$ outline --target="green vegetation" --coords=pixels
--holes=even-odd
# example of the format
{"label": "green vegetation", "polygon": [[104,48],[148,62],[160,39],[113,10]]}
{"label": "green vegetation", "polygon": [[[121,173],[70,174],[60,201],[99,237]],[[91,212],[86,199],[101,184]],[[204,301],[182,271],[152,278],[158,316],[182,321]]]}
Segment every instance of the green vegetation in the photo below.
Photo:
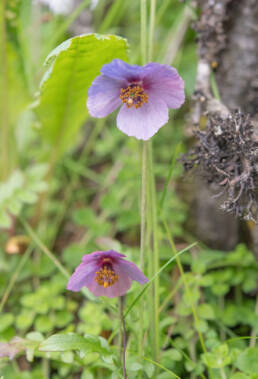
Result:
{"label": "green vegetation", "polygon": [[[5,0],[0,7],[1,38],[0,57],[1,172],[0,195],[0,343],[9,342],[15,335],[25,339],[24,348],[11,362],[8,358],[0,358],[0,374],[4,379],[123,378],[120,350],[122,333],[117,299],[96,298],[87,290],[75,293],[66,290],[67,280],[84,255],[93,251],[113,249],[125,254],[128,258],[140,266],[140,215],[142,143],[121,133],[116,126],[115,113],[99,121],[88,116],[86,106],[87,90],[103,64],[117,57],[140,65],[140,2],[128,0],[99,1],[95,9],[91,10],[87,1],[80,11],[92,13],[92,34],[72,37],[71,21],[78,22],[79,12],[68,16],[54,15],[47,8],[33,5],[31,0]],[[191,24],[197,13],[185,2],[157,0],[153,53],[154,61],[173,64],[185,81],[187,101],[180,110],[171,112],[169,121],[152,140],[153,166],[156,181],[157,237],[159,245],[159,274],[148,275],[146,262],[146,274],[153,283],[159,277],[158,291],[159,303],[155,311],[158,318],[159,346],[158,358],[154,356],[149,334],[153,328],[149,305],[152,301],[151,284],[143,288],[135,282],[126,297],[124,312],[127,334],[126,367],[128,378],[187,378],[258,379],[258,349],[255,345],[258,331],[258,311],[257,284],[258,264],[246,245],[240,245],[232,252],[214,251],[196,241],[189,227],[190,212],[184,197],[184,187],[189,184],[177,159],[187,148],[187,121],[190,111],[190,98],[194,89],[197,59],[195,37]]]}

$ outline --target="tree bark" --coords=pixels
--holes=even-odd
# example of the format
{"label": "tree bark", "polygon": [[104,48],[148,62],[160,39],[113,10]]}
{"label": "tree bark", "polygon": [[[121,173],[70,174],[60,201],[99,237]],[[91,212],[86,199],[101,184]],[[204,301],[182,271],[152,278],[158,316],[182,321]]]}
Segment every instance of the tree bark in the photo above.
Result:
{"label": "tree bark", "polygon": [[[258,42],[258,2],[254,0],[199,0],[198,4],[202,11],[200,19],[196,26],[198,38],[198,46],[199,62],[197,72],[197,78],[194,102],[193,122],[197,125],[202,115],[212,112],[223,116],[237,108],[246,113],[250,114],[258,136]],[[239,231],[243,223],[233,215],[227,214],[220,210],[221,201],[214,198],[206,183],[199,177],[195,182],[195,191],[193,213],[195,221],[197,236],[211,247],[226,250],[232,249],[241,239]],[[248,228],[254,253],[258,259],[258,226],[248,222]],[[210,87],[210,75],[213,70],[221,99],[215,99]]]}

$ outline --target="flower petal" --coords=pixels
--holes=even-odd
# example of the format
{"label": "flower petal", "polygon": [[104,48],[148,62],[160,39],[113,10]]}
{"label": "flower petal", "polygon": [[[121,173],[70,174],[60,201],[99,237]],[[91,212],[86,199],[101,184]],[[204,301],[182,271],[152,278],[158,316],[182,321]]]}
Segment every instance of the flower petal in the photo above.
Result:
{"label": "flower petal", "polygon": [[174,109],[179,108],[183,104],[185,100],[184,87],[184,81],[179,75],[176,69],[170,66],[157,63],[150,63],[144,66],[143,84],[147,93],[153,94],[161,99],[166,102],[167,106]]}
{"label": "flower petal", "polygon": [[97,271],[98,267],[98,265],[94,262],[90,263],[86,263],[82,262],[76,269],[69,280],[68,284],[67,285],[67,289],[75,292],[80,291],[80,290],[83,286],[87,286],[90,282],[94,281],[95,272]]}
{"label": "flower petal", "polygon": [[[120,259],[119,264],[118,262],[119,269],[121,273],[120,275],[124,276],[128,275],[131,279],[136,281],[140,283],[140,284],[144,284],[148,282],[148,279],[138,267],[133,263],[129,261],[123,260],[125,259]],[[117,272],[118,270],[115,265],[115,271]]]}
{"label": "flower petal", "polygon": [[128,275],[126,275],[118,270],[117,272],[115,273],[119,275],[119,278],[117,282],[113,285],[109,287],[105,288],[105,287],[100,285],[94,280],[89,284],[87,286],[90,291],[96,296],[105,296],[111,298],[115,297],[122,296],[127,293],[131,286],[131,280]]}
{"label": "flower petal", "polygon": [[89,263],[94,261],[96,262],[103,258],[109,258],[113,259],[125,257],[125,255],[117,252],[113,250],[109,250],[107,251],[97,251],[90,254],[87,254],[83,256],[82,261],[85,263]]}
{"label": "flower petal", "polygon": [[108,64],[103,65],[101,69],[102,74],[103,74],[108,77],[116,79],[125,79],[129,81],[138,80],[140,79],[144,71],[144,68],[140,66],[136,65],[131,65],[125,62],[120,59],[114,59],[113,61]]}
{"label": "flower petal", "polygon": [[168,122],[168,107],[166,103],[160,98],[152,94],[149,95],[148,103],[143,104],[142,107],[137,109],[133,107],[129,108],[124,104],[121,108],[118,114],[117,119],[117,125],[120,130],[129,136],[133,136],[137,138],[137,139],[146,140],[150,139],[160,128]]}
{"label": "flower petal", "polygon": [[117,258],[121,258],[125,257],[125,255],[117,252],[113,250],[111,250],[103,252],[106,256],[112,258],[116,259]]}
{"label": "flower petal", "polygon": [[104,75],[100,75],[93,81],[90,87],[88,92],[87,107],[91,116],[98,118],[104,117],[111,113],[121,104],[120,95],[120,91],[122,87],[126,85],[125,81],[110,78]]}

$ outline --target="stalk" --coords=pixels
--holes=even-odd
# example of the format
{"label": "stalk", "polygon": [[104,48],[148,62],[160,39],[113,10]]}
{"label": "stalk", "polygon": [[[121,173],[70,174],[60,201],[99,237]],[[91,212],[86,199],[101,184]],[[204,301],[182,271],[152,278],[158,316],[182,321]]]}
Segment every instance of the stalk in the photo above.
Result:
{"label": "stalk", "polygon": [[[140,241],[140,266],[143,272],[144,270],[144,254],[146,243],[146,208],[147,186],[147,143],[144,140],[142,150],[142,172],[141,195],[141,218]],[[141,0],[141,56],[142,64],[146,64],[147,54],[147,11],[146,0]],[[139,319],[138,342],[138,352],[139,358],[142,362],[143,356],[143,336],[144,322],[143,313],[141,308],[144,307],[143,298],[140,303],[139,312]],[[139,371],[139,378],[142,378],[142,373]]]}
{"label": "stalk", "polygon": [[[149,185],[149,195],[148,199],[149,203],[149,213],[148,217],[149,227],[151,231],[152,241],[152,245],[149,249],[150,254],[149,259],[149,272],[151,278],[159,271],[159,259],[158,236],[158,229],[157,214],[156,199],[155,178],[153,170],[152,145],[151,141],[148,141],[148,163]],[[157,362],[159,358],[159,346],[160,348],[159,334],[159,276],[156,276],[152,288],[152,294],[153,294],[151,303],[152,321],[153,328],[151,329],[152,333],[152,354]]]}
{"label": "stalk", "polygon": [[154,36],[155,24],[155,18],[156,4],[156,0],[150,0],[150,19],[149,38],[149,52],[148,57],[150,62],[151,61],[153,57]]}
{"label": "stalk", "polygon": [[[156,198],[155,177],[153,167],[153,163],[152,142],[148,140],[148,165],[149,187],[149,208],[150,210],[147,222],[149,223],[149,228],[151,232],[152,242],[152,248],[149,249],[150,253],[149,261],[151,274],[151,277],[159,271],[159,259],[158,236],[157,208],[156,203]],[[153,357],[157,362],[159,358],[160,343],[159,334],[159,277],[156,276],[152,288],[153,298],[151,308],[153,328],[151,328],[152,352]],[[150,15],[149,38],[149,45],[148,56],[150,62],[153,58],[154,42],[155,19],[156,5],[156,0],[150,0]]]}
{"label": "stalk", "polygon": [[222,379],[227,379],[225,372],[223,367],[222,367],[219,369],[220,373]]}
{"label": "stalk", "polygon": [[1,177],[4,181],[7,177],[9,172],[8,165],[9,167],[8,160],[8,64],[6,36],[5,10],[6,4],[6,0],[2,0],[0,3],[0,51],[2,79],[1,80],[1,106],[0,110],[1,114],[1,148],[2,172]]}
{"label": "stalk", "polygon": [[118,301],[119,301],[119,309],[121,325],[122,329],[121,338],[121,344],[120,346],[122,358],[123,376],[124,379],[127,379],[126,366],[126,331],[124,315],[124,307],[125,297],[123,296],[121,296]]}

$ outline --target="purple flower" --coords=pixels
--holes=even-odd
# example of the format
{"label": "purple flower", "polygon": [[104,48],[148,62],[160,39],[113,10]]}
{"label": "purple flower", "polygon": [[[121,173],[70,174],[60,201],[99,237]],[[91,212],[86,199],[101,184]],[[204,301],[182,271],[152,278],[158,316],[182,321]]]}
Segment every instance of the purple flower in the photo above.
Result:
{"label": "purple flower", "polygon": [[184,82],[175,69],[167,65],[156,63],[149,63],[142,67],[137,65],[130,65],[119,59],[114,59],[111,63],[103,65],[101,71],[101,75],[96,78],[89,89],[88,95],[87,106],[91,116],[99,118],[106,116],[122,105],[117,117],[117,125],[119,129],[129,136],[133,136],[138,139],[147,140],[153,136],[160,128],[168,122],[168,108],[178,109],[185,101],[184,88]]}
{"label": "purple flower", "polygon": [[73,291],[78,292],[84,285],[96,296],[106,296],[111,298],[124,295],[130,288],[132,280],[138,281],[141,285],[149,281],[148,280],[135,264],[124,259],[125,255],[124,255],[112,250],[107,251],[97,251],[87,255],[84,255],[82,259],[82,263],[78,266],[68,282],[67,289]]}
{"label": "purple flower", "polygon": [[25,342],[26,341],[19,337],[14,337],[8,342],[1,342],[0,345],[0,357],[8,357],[12,360],[15,356],[18,353],[24,349]]}

